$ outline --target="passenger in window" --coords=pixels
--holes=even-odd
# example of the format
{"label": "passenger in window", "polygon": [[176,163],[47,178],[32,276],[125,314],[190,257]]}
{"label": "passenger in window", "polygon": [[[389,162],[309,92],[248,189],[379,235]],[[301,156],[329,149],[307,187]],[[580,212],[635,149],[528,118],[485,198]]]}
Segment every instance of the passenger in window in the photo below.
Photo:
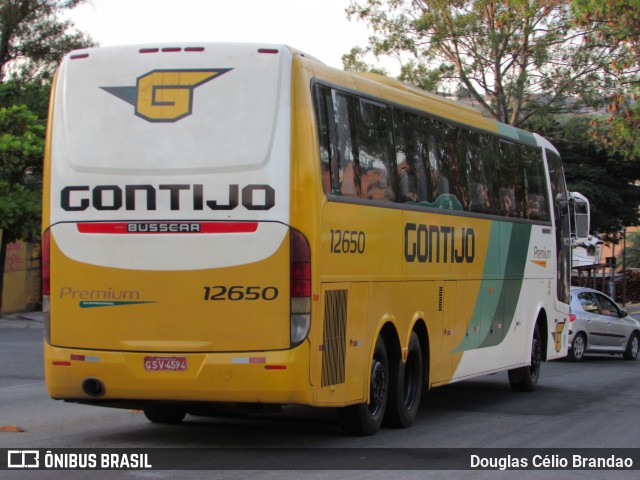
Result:
{"label": "passenger in window", "polygon": [[390,199],[390,194],[389,189],[382,185],[380,181],[369,182],[366,197],[368,199],[374,200],[389,201]]}
{"label": "passenger in window", "polygon": [[515,192],[515,188],[500,188],[501,210],[504,215],[511,216],[515,214],[516,210]]}
{"label": "passenger in window", "polygon": [[470,199],[469,206],[469,211],[482,212],[490,211],[491,207],[488,193],[488,189],[486,185],[481,183],[474,182],[469,185],[469,195]]}
{"label": "passenger in window", "polygon": [[362,178],[362,191],[365,192],[365,198],[373,200],[380,200],[387,201],[391,199],[391,191],[389,187],[387,176],[385,171],[378,169],[369,169],[366,174]]}
{"label": "passenger in window", "polygon": [[539,195],[533,194],[527,194],[527,218],[532,219],[540,219],[544,217],[544,197]]}
{"label": "passenger in window", "polygon": [[417,193],[415,190],[415,180],[414,176],[406,159],[403,159],[398,165],[398,178],[400,190],[400,202],[406,203],[408,202],[415,203],[417,200]]}

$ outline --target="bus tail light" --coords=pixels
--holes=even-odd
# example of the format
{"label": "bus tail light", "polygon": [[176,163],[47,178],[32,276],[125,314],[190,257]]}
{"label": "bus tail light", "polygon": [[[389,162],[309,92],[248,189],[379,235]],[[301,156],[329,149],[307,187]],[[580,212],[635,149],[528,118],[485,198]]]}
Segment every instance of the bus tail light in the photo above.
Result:
{"label": "bus tail light", "polygon": [[301,232],[291,229],[290,242],[290,310],[291,338],[290,343],[292,348],[298,345],[307,338],[310,328],[311,292],[311,258],[309,245],[307,240]]}
{"label": "bus tail light", "polygon": [[570,318],[569,320],[570,322],[574,322],[576,319],[577,318],[575,314],[570,314]]}

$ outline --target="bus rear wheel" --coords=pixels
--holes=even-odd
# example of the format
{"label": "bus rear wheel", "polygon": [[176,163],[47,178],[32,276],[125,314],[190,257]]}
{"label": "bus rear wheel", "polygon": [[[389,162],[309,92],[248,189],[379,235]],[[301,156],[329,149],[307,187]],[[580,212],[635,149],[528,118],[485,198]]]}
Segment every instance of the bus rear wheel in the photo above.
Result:
{"label": "bus rear wheel", "polygon": [[338,409],[338,415],[342,428],[348,433],[353,435],[366,436],[375,434],[379,429],[382,423],[386,410],[389,391],[389,365],[387,353],[384,341],[382,337],[378,337],[374,350],[371,367],[370,386],[370,399],[368,404],[364,403],[345,407]]}
{"label": "bus rear wheel", "polygon": [[534,391],[537,385],[539,377],[542,358],[542,346],[538,327],[536,324],[533,334],[531,352],[531,362],[529,366],[513,369],[508,371],[510,385],[513,391]]}
{"label": "bus rear wheel", "polygon": [[423,387],[423,359],[421,345],[416,333],[412,332],[408,345],[407,358],[405,363],[399,358],[392,362],[393,368],[389,391],[389,400],[384,421],[385,426],[400,428],[406,428],[412,425],[416,418],[419,410]]}

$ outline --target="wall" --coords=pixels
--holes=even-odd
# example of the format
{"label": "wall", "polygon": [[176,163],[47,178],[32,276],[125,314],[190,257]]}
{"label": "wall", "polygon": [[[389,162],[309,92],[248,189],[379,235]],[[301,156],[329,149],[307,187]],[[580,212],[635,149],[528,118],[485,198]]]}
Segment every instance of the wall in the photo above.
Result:
{"label": "wall", "polygon": [[33,243],[15,242],[7,246],[4,276],[4,287],[2,297],[2,313],[8,313],[37,310],[41,305],[41,248],[39,243]]}

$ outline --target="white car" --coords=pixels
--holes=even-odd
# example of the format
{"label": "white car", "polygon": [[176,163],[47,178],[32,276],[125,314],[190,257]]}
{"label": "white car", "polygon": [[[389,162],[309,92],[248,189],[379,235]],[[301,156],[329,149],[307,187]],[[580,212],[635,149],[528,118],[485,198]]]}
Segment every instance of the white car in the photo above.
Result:
{"label": "white car", "polygon": [[589,288],[577,287],[571,287],[571,312],[569,328],[569,344],[568,359],[572,361],[580,361],[586,353],[617,353],[622,354],[624,359],[634,360],[638,357],[640,342],[640,322],[632,317],[609,297],[598,291]]}

